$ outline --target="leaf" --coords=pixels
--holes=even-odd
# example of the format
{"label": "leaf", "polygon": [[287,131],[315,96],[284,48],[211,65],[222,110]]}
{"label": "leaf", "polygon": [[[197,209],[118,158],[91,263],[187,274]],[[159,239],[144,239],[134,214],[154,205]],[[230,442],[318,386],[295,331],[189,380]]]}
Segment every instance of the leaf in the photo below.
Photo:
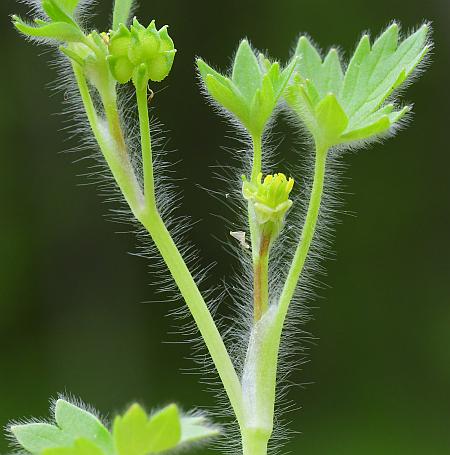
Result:
{"label": "leaf", "polygon": [[55,410],[55,420],[58,426],[67,434],[77,438],[82,438],[90,441],[94,443],[106,453],[113,453],[113,443],[112,438],[109,432],[96,416],[64,400],[60,399],[56,401]]}
{"label": "leaf", "polygon": [[86,439],[81,438],[75,441],[73,447],[65,447],[51,448],[45,449],[42,453],[42,455],[104,455],[104,452],[92,442]]}
{"label": "leaf", "polygon": [[232,76],[232,80],[236,86],[249,103],[252,101],[257,89],[261,87],[262,77],[261,71],[258,60],[247,40],[243,40],[240,44],[234,60]]}
{"label": "leaf", "polygon": [[58,22],[46,23],[46,25],[41,25],[37,27],[32,26],[24,22],[17,16],[13,16],[13,24],[20,32],[28,36],[39,38],[49,38],[64,42],[79,42],[84,39],[84,35],[79,28],[65,22]]}
{"label": "leaf", "polygon": [[182,434],[180,444],[187,444],[199,442],[203,441],[203,440],[218,436],[220,432],[217,428],[211,427],[207,425],[206,419],[200,416],[190,416],[188,417],[182,417],[181,422],[181,426]]}
{"label": "leaf", "polygon": [[114,4],[113,17],[113,22],[112,29],[117,30],[121,24],[128,25],[129,20],[131,15],[132,8],[135,0],[115,0]]}
{"label": "leaf", "polygon": [[73,438],[69,435],[65,434],[62,430],[53,425],[45,423],[29,423],[31,424],[15,425],[11,426],[10,430],[19,443],[28,451],[34,454],[39,454],[44,450],[48,448],[54,448],[63,446],[70,446],[73,442]]}
{"label": "leaf", "polygon": [[175,447],[179,442],[181,438],[181,430],[180,417],[178,408],[175,404],[171,404],[152,416],[147,426],[147,430],[149,435],[149,444],[148,448],[150,453],[158,453]]}

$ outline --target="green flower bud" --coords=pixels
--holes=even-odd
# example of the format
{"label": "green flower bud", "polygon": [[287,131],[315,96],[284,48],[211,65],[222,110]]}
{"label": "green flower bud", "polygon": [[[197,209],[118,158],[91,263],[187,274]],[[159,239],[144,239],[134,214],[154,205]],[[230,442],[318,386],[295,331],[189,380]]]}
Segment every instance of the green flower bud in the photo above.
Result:
{"label": "green flower bud", "polygon": [[273,234],[277,235],[281,228],[287,211],[291,207],[292,203],[289,196],[295,181],[291,178],[287,179],[283,173],[268,175],[262,181],[262,174],[260,173],[257,178],[256,182],[249,181],[243,175],[243,186],[242,190],[244,198],[250,202],[253,207],[256,219],[259,225],[265,225],[268,223],[272,223]]}
{"label": "green flower bud", "polygon": [[146,29],[135,18],[130,29],[121,24],[117,31],[111,33],[109,48],[109,55],[108,60],[113,77],[120,83],[125,83],[132,79],[136,83],[135,79],[139,77],[141,81],[144,73],[146,78],[156,82],[163,80],[170,72],[173,62],[175,53],[174,44],[167,31],[167,26],[163,27],[158,31],[153,20]]}

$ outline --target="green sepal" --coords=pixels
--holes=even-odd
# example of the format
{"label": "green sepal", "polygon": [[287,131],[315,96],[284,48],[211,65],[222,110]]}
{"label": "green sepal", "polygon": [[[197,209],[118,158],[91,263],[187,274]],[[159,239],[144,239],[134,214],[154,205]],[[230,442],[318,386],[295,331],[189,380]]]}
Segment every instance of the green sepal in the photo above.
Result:
{"label": "green sepal", "polygon": [[55,420],[59,428],[74,438],[82,438],[92,442],[102,449],[105,454],[113,454],[113,441],[109,432],[96,416],[87,411],[76,406],[64,400],[58,399],[55,405]]}
{"label": "green sepal", "polygon": [[16,28],[18,30],[25,35],[38,38],[49,38],[64,42],[80,42],[84,40],[85,36],[78,26],[73,25],[66,22],[51,22],[43,24],[41,21],[37,27],[28,24],[17,16],[13,16],[13,24]]}

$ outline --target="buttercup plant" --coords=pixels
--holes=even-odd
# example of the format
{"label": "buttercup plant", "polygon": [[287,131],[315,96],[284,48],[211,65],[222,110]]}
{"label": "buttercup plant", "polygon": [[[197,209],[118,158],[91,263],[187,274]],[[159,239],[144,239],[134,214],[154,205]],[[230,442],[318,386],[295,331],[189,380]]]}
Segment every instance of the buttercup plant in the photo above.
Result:
{"label": "buttercup plant", "polygon": [[[402,124],[411,107],[396,104],[393,95],[416,71],[430,49],[429,25],[425,24],[403,39],[399,39],[399,27],[395,22],[373,42],[364,34],[346,68],[334,48],[323,58],[307,37],[301,36],[291,62],[284,66],[255,51],[246,39],[241,42],[235,55],[231,75],[221,74],[199,58],[196,62],[204,91],[212,102],[246,133],[251,144],[250,162],[245,164],[236,183],[242,196],[242,210],[249,225],[233,235],[246,247],[245,232],[249,232],[251,255],[243,247],[239,254],[245,269],[251,270],[252,297],[241,304],[240,323],[248,321],[244,337],[245,355],[241,359],[226,345],[194,278],[167,227],[159,200],[160,187],[154,176],[154,156],[148,109],[148,88],[168,77],[177,51],[166,26],[158,30],[154,20],[146,27],[135,18],[130,21],[133,0],[115,0],[111,29],[106,32],[86,31],[79,21],[89,0],[28,0],[37,16],[33,25],[13,15],[13,25],[26,37],[43,44],[56,45],[70,66],[89,126],[113,178],[136,220],[145,228],[163,259],[198,328],[226,392],[241,435],[243,455],[266,455],[272,435],[279,429],[274,422],[279,374],[280,351],[289,310],[298,297],[299,283],[317,230],[327,178],[327,164],[339,151],[362,146],[390,135]],[[200,414],[182,413],[176,405],[170,405],[149,415],[135,403],[123,415],[116,417],[110,430],[92,412],[61,398],[54,405],[55,424],[40,422],[11,424],[10,432],[21,447],[32,454],[57,455],[143,455],[181,449],[219,435],[220,431]],[[304,218],[293,216],[299,202],[295,193],[304,183],[297,175],[291,176],[283,168],[268,174],[269,151],[265,140],[280,108],[303,126],[303,131],[315,144],[313,180]],[[118,101],[119,86],[131,83],[135,91],[140,133],[140,159],[136,159],[128,139],[132,128],[126,120],[129,116]],[[287,222],[298,234],[292,254],[280,250],[285,244]]]}

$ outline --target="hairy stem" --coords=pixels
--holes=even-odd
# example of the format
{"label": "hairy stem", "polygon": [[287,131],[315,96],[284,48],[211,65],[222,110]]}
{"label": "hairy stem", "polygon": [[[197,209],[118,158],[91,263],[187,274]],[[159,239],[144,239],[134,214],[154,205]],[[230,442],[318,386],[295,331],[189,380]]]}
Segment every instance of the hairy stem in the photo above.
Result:
{"label": "hairy stem", "polygon": [[283,325],[288,309],[290,303],[293,297],[295,290],[303,269],[315,232],[322,199],[327,157],[328,147],[322,147],[318,146],[316,149],[316,154],[314,175],[314,179],[307,213],[305,221],[298,246],[297,246],[291,266],[279,300],[279,305],[278,318],[281,326]]}
{"label": "hairy stem", "polygon": [[155,198],[154,178],[153,171],[152,150],[147,99],[147,86],[142,86],[144,87],[136,88],[136,92],[138,108],[141,140],[142,160],[144,179],[144,195],[147,207],[156,205]]}
{"label": "hairy stem", "polygon": [[242,441],[243,451],[243,455],[267,455],[267,449],[268,439],[267,435],[261,433],[257,431],[253,431],[251,432],[247,432],[243,434]]}
{"label": "hairy stem", "polygon": [[262,135],[252,136],[253,154],[253,161],[252,165],[251,182],[255,182],[257,178],[259,173],[262,172]]}
{"label": "hairy stem", "polygon": [[73,63],[73,69],[87,117],[91,128],[103,155],[112,173],[130,208],[135,215],[140,212],[143,205],[143,195],[127,153],[120,127],[120,123],[118,113],[113,113],[114,109],[115,103],[111,100],[105,104],[105,112],[107,116],[107,124],[98,116],[91,97],[89,88],[83,72],[77,63]]}
{"label": "hairy stem", "polygon": [[256,321],[260,320],[263,314],[267,311],[269,300],[268,277],[269,260],[270,242],[270,238],[266,235],[260,239],[259,252],[255,259],[253,267],[253,274],[254,272],[253,280],[254,290],[253,294],[254,300],[254,320]]}
{"label": "hairy stem", "polygon": [[181,255],[156,209],[149,209],[140,220],[143,225],[147,229],[171,273],[197,325],[203,339],[209,351],[225,389],[238,421],[242,421],[242,401],[241,384],[218,329],[196,284]]}
{"label": "hairy stem", "polygon": [[[230,401],[238,421],[242,421],[242,400],[241,385],[235,369],[219,332],[204,300],[192,276],[161,218],[155,204],[149,204],[148,191],[145,199],[130,162],[127,152],[120,125],[120,118],[118,112],[114,113],[116,106],[113,102],[114,98],[105,93],[101,94],[107,118],[107,125],[98,115],[93,104],[88,85],[81,69],[75,62],[73,68],[76,79],[88,120],[95,137],[116,181],[132,211],[136,217],[148,231],[170,271],[198,327],[212,358]],[[153,182],[153,169],[151,159],[151,143],[148,119],[147,105],[143,103],[143,94],[139,93],[138,98],[143,156],[145,163],[144,177],[147,176],[147,188],[152,188]]]}

